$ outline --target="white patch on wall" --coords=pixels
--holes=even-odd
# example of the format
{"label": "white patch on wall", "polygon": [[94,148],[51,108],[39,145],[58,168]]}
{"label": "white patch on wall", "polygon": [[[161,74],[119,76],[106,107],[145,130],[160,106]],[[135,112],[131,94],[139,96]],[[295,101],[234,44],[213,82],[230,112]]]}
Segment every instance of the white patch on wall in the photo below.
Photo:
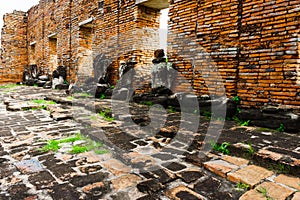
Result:
{"label": "white patch on wall", "polygon": [[161,10],[160,25],[159,35],[160,41],[160,48],[165,50],[165,53],[167,49],[167,45],[168,29],[168,23],[169,19],[168,15],[169,9],[167,8],[168,9]]}

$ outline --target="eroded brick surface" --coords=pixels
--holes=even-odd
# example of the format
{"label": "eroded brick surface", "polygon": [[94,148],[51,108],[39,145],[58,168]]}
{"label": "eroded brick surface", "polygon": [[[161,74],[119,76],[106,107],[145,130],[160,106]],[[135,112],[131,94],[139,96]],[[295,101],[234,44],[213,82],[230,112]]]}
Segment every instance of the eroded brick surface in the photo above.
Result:
{"label": "eroded brick surface", "polygon": [[294,191],[285,187],[284,187],[272,182],[265,182],[255,187],[255,189],[251,190],[243,195],[241,198],[242,200],[253,199],[255,197],[259,199],[266,199],[267,197],[269,198],[281,200],[284,200],[291,195]]}
{"label": "eroded brick surface", "polygon": [[204,163],[204,167],[212,172],[217,174],[224,178],[226,177],[227,173],[228,173],[235,169],[237,169],[239,168],[235,165],[229,163],[222,160],[213,160],[215,161],[211,161]]}
{"label": "eroded brick surface", "polygon": [[299,190],[300,190],[300,178],[293,177],[281,174],[275,178],[274,181],[278,183],[281,183],[296,189]]}
{"label": "eroded brick surface", "polygon": [[238,183],[240,182],[248,184],[252,187],[259,183],[261,180],[270,177],[273,173],[273,172],[261,167],[256,166],[252,165],[250,165],[237,171],[232,173],[229,173],[227,177],[228,179],[229,180]]}
{"label": "eroded brick surface", "polygon": [[[270,2],[233,0],[229,1],[214,0],[205,2],[189,1],[169,1],[169,31],[168,40],[170,61],[176,64],[176,68],[184,76],[179,76],[176,87],[176,91],[186,91],[191,85],[187,82],[179,84],[184,78],[193,82],[193,86],[198,94],[222,94],[223,91],[217,89],[216,84],[224,84],[228,98],[237,95],[243,100],[239,103],[244,107],[260,107],[268,105],[284,105],[299,106],[298,96],[299,90],[299,42],[298,38],[299,30],[299,0],[287,0]],[[116,83],[118,76],[119,61],[127,59],[134,54],[138,63],[136,68],[141,67],[138,73],[144,78],[149,76],[152,55],[154,50],[159,48],[159,10],[142,5],[138,5],[133,1],[73,1],[65,0],[61,1],[43,1],[26,12],[15,12],[5,15],[4,20],[5,25],[2,36],[2,63],[3,67],[0,71],[1,83],[22,81],[22,71],[30,65],[35,64],[48,75],[59,65],[65,65],[68,69],[68,81],[73,82],[77,80],[82,81],[94,75],[98,78],[99,72],[93,66],[99,57],[107,59],[113,70],[110,82]],[[139,84],[149,84],[148,79],[141,79]],[[199,55],[194,63],[189,60]],[[211,70],[211,61],[216,69]]]}

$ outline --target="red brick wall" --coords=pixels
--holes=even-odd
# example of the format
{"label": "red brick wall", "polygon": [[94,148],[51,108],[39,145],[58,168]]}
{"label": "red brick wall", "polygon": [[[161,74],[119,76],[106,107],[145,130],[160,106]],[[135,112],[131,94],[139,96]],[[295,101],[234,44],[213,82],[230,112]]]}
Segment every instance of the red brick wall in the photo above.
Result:
{"label": "red brick wall", "polygon": [[297,83],[297,67],[299,76],[299,19],[300,15],[299,0],[279,0],[273,1],[245,0],[202,0],[198,1],[180,0],[171,1],[170,10],[169,38],[168,45],[171,61],[177,64],[179,70],[198,94],[222,94],[221,83],[225,86],[227,97],[240,96],[242,107],[259,107],[267,105],[300,105],[300,87]]}
{"label": "red brick wall", "polygon": [[13,83],[22,81],[23,71],[24,67],[27,66],[27,44],[26,37],[27,25],[27,21],[26,12],[15,11],[12,13],[4,15],[4,26],[2,30],[2,59],[0,71],[0,83]]}
{"label": "red brick wall", "polygon": [[[28,25],[29,29],[28,33],[29,43],[36,42],[35,47],[35,59],[29,59],[31,64],[36,64],[46,73],[52,73],[54,56],[51,40],[48,36],[55,33],[55,38],[57,42],[57,65],[64,65],[68,67],[68,76],[71,82],[78,80],[83,81],[84,79],[93,75],[93,60],[98,54],[105,54],[115,68],[112,82],[116,82],[118,75],[118,62],[116,60],[124,54],[128,57],[127,53],[136,50],[144,52],[141,59],[145,61],[136,67],[146,69],[144,75],[148,73],[153,51],[158,48],[159,43],[158,33],[160,12],[156,10],[136,5],[134,1],[126,0],[121,2],[110,0],[105,0],[103,4],[99,6],[100,0],[87,1],[85,0],[72,1],[68,0],[58,1],[45,1],[41,0],[39,4],[28,11],[29,20]],[[79,26],[83,21],[93,18],[90,23],[83,26]],[[32,47],[28,46],[29,53]],[[146,68],[144,64],[148,64]]]}
{"label": "red brick wall", "polygon": [[247,0],[243,2],[243,12],[241,26],[240,45],[242,50],[240,56],[239,71],[238,94],[242,99],[242,103],[248,106],[261,106],[265,104],[273,104],[296,105],[300,106],[300,95],[299,97],[300,87],[296,84],[297,74],[297,67],[300,64],[298,46],[299,42],[298,39],[300,15],[300,0],[282,1],[253,1]]}
{"label": "red brick wall", "polygon": [[[181,75],[176,82],[175,92],[184,91],[189,85],[199,95],[207,94],[220,95],[225,92],[228,97],[239,96],[243,107],[259,107],[267,105],[283,105],[300,106],[300,82],[299,7],[299,0],[244,0],[170,0],[168,48],[169,60],[175,63]],[[146,84],[150,82],[149,71],[152,65],[153,51],[158,48],[159,10],[136,5],[132,0],[115,1],[111,0],[79,0],[73,1],[69,0],[53,1],[40,0],[40,4],[28,10],[28,25],[24,13],[8,14],[2,38],[4,71],[0,69],[1,82],[7,81],[2,77],[10,77],[11,81],[20,80],[23,69],[27,64],[36,64],[45,73],[51,73],[56,65],[63,65],[68,67],[68,80],[72,82],[84,79],[93,75],[93,59],[100,54],[105,55],[113,69],[112,83],[116,83],[118,76],[119,60],[130,59],[134,55],[139,62],[136,67],[138,75],[142,77],[139,81]],[[80,26],[84,20],[93,19],[90,23]]]}

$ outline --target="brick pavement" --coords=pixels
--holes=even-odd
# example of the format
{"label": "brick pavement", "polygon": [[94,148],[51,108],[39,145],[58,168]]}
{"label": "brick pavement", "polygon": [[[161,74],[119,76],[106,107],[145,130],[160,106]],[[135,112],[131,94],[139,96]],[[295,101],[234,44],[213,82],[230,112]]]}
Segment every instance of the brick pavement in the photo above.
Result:
{"label": "brick pavement", "polygon": [[[268,199],[299,199],[299,177],[290,174],[284,175],[272,170],[258,166],[251,161],[231,155],[227,156],[213,152],[206,155],[193,157],[196,149],[189,150],[185,142],[179,141],[168,143],[169,130],[165,132],[159,137],[155,136],[142,138],[144,131],[125,132],[126,128],[121,119],[127,116],[115,116],[116,120],[108,122],[100,116],[95,114],[92,110],[102,110],[110,107],[110,100],[104,100],[95,102],[76,96],[70,99],[61,91],[44,90],[36,87],[20,87],[11,92],[3,90],[0,93],[1,108],[0,125],[0,140],[1,144],[0,153],[0,170],[1,186],[0,199],[123,199]],[[42,152],[37,148],[42,148],[49,139],[59,139],[68,137],[79,132],[97,140],[102,140],[108,153],[99,155],[92,151],[78,154],[69,154],[70,144],[66,144],[57,152]],[[47,111],[42,109],[31,109],[37,106],[32,104],[33,99],[51,98],[64,104],[47,105]],[[250,186],[248,190],[236,184],[241,182]],[[174,120],[176,123],[176,114],[171,114]],[[136,108],[144,110],[145,106],[141,106]]]}

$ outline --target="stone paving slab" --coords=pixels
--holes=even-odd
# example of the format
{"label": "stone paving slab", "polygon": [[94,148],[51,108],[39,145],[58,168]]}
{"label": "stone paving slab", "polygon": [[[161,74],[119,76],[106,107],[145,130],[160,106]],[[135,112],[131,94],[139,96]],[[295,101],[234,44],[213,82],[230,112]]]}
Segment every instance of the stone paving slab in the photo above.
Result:
{"label": "stone paving slab", "polygon": [[237,157],[225,155],[225,156],[222,157],[222,160],[226,161],[230,163],[240,167],[243,166],[247,165],[249,162],[249,160]]}
{"label": "stone paving slab", "polygon": [[[75,98],[71,101],[63,91],[44,90],[40,88],[21,87],[14,95],[0,94],[2,101],[6,98],[4,107],[11,105],[19,105],[19,111],[9,111],[2,109],[0,119],[0,164],[1,186],[0,199],[105,199],[165,199],[237,199],[241,198],[256,199],[262,198],[255,188],[248,191],[238,189],[236,183],[241,182],[248,183],[252,188],[260,184],[264,187],[268,187],[275,199],[287,197],[296,199],[300,196],[296,193],[298,181],[296,177],[276,174],[269,178],[274,172],[254,165],[250,165],[248,160],[232,156],[217,155],[209,153],[200,157],[193,153],[202,145],[202,132],[186,134],[196,138],[188,148],[188,141],[172,139],[176,126],[180,121],[180,117],[175,113],[170,114],[167,126],[162,128],[158,134],[149,136],[143,131],[125,126],[123,121],[118,117],[113,121],[109,122],[95,114],[95,111],[102,111],[111,108],[111,100],[97,100],[90,98]],[[45,145],[49,139],[59,139],[71,136],[80,132],[104,143],[110,152],[99,156],[93,152],[74,154],[67,153],[71,144],[65,145],[57,152],[47,153],[36,150]],[[141,125],[147,122],[148,118],[145,114],[150,109],[146,105],[136,105],[133,109],[131,116],[135,122]],[[43,99],[45,98],[52,99],[62,104],[46,106],[49,111],[41,110],[32,110],[33,105],[25,103],[34,99]],[[224,127],[225,137],[230,127]],[[41,171],[35,171],[36,166],[43,167]],[[266,177],[271,182],[264,186]],[[38,161],[38,165],[32,164],[30,160]],[[203,124],[208,124],[205,120],[198,130],[202,130]],[[294,137],[289,136],[290,140],[298,140]],[[287,158],[283,156],[276,160],[281,162],[282,158]],[[283,191],[277,194],[276,191],[283,188]],[[263,137],[271,137],[262,133]],[[25,165],[20,167],[20,162]],[[291,142],[293,149],[295,144]],[[28,170],[19,170],[23,168]],[[241,132],[241,136],[245,133]]]}
{"label": "stone paving slab", "polygon": [[280,183],[288,186],[300,191],[300,180],[299,176],[298,178],[285,175],[281,174],[274,179],[274,180],[276,183]]}
{"label": "stone paving slab", "polygon": [[253,165],[250,165],[246,167],[239,170],[235,172],[229,173],[227,177],[230,181],[238,183],[244,183],[250,185],[251,187],[252,188],[263,180],[267,178],[268,178],[274,174],[273,172],[268,170],[264,168]]}
{"label": "stone paving slab", "polygon": [[204,200],[205,198],[199,194],[197,193],[185,186],[179,186],[177,187],[167,191],[166,194],[170,199],[178,200],[185,199],[195,199]]}
{"label": "stone paving slab", "polygon": [[300,192],[296,192],[293,196],[292,200],[300,200]]}
{"label": "stone paving slab", "polygon": [[247,200],[254,199],[254,197],[260,199],[267,199],[265,198],[280,200],[284,200],[286,199],[294,193],[295,192],[291,189],[284,187],[272,182],[263,182],[263,183],[255,187],[255,189],[249,191],[244,194],[240,199],[241,200]]}
{"label": "stone paving slab", "polygon": [[238,169],[238,166],[234,165],[222,160],[212,160],[214,161],[209,161],[204,163],[204,167],[209,170],[218,175],[224,178],[226,178],[227,174],[228,173],[234,170]]}

